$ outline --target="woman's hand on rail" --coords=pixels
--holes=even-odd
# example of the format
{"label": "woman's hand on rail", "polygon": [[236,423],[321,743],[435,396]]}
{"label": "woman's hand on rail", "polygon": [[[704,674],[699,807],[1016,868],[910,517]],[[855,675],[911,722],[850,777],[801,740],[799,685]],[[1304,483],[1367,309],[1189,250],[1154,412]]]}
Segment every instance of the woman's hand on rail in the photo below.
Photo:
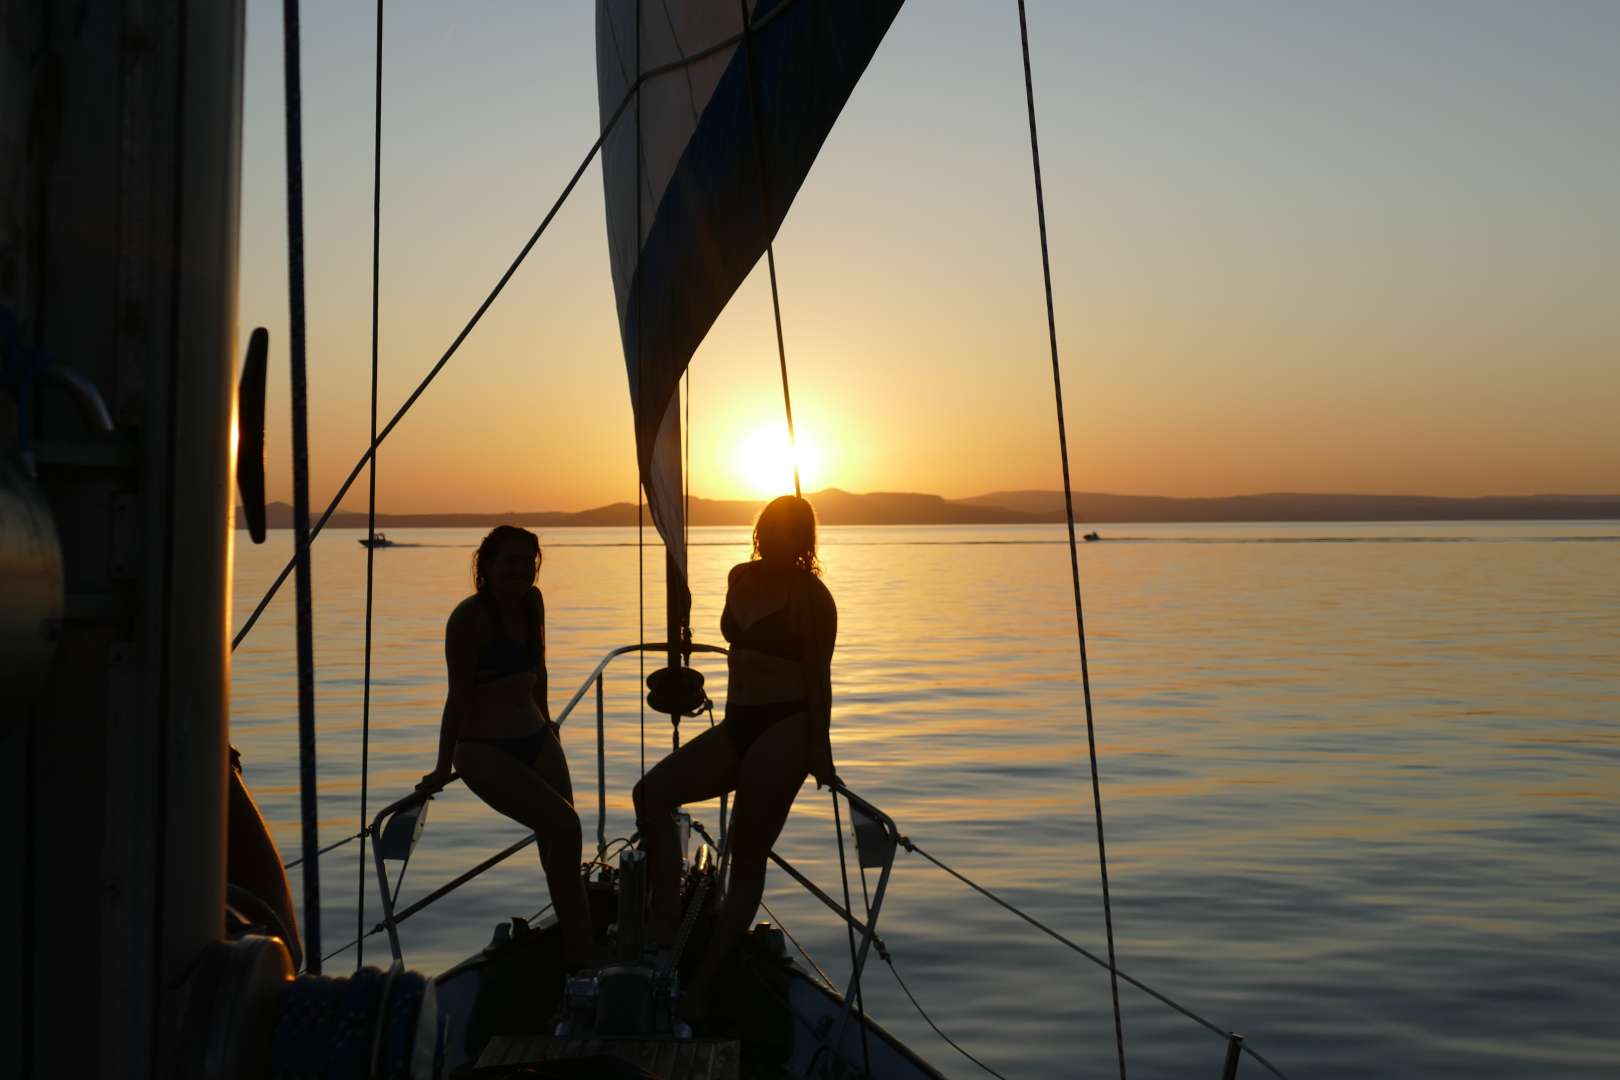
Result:
{"label": "woman's hand on rail", "polygon": [[838,781],[832,758],[829,736],[823,732],[810,737],[808,749],[809,753],[809,770],[814,777],[819,788]]}
{"label": "woman's hand on rail", "polygon": [[416,787],[417,791],[427,790],[430,794],[435,793],[442,789],[448,782],[453,773],[453,768],[449,766],[439,766],[429,773],[425,775]]}

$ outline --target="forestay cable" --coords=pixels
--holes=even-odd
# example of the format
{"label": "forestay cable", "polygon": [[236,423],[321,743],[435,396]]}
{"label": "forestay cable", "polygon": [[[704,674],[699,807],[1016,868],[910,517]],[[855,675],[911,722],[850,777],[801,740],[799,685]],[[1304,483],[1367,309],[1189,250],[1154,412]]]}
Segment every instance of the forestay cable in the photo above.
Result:
{"label": "forestay cable", "polygon": [[1072,492],[1057,340],[1043,189],[1041,175],[1025,0],[1018,0],[1018,12],[1043,273],[1043,278],[1060,449],[1074,602],[1080,655],[1083,692],[1107,944],[1110,983],[1120,1080],[1126,1079],[1126,1063],[1119,998],[1114,938],[1092,703],[1075,530]]}

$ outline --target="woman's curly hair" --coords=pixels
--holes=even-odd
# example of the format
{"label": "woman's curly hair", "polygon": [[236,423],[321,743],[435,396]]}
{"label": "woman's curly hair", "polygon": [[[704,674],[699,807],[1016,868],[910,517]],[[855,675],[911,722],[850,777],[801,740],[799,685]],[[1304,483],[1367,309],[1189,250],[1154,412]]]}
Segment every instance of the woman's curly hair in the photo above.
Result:
{"label": "woman's curly hair", "polygon": [[538,536],[526,529],[510,525],[499,525],[490,531],[480,544],[472,558],[472,577],[476,591],[481,593],[485,590],[492,563],[502,545],[509,542],[520,543],[532,556],[537,576],[543,559]]}
{"label": "woman's curly hair", "polygon": [[808,573],[820,575],[821,569],[816,553],[817,539],[817,522],[813,506],[801,496],[784,495],[770,502],[761,512],[754,526],[752,559],[787,560]]}

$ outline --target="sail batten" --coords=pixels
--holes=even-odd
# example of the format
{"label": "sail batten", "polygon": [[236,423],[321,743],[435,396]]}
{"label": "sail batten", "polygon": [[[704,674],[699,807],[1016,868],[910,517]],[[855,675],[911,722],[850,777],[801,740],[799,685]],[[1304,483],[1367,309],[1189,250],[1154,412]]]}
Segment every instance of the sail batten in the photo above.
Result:
{"label": "sail batten", "polygon": [[[618,116],[601,149],[608,243],[636,434],[638,464],[652,519],[680,573],[686,567],[680,446],[679,380],[710,327],[774,238],[828,133],[899,9],[900,0],[752,0],[745,6],[714,0],[597,0],[598,98],[604,125]],[[640,96],[632,108],[621,108],[631,94]]]}

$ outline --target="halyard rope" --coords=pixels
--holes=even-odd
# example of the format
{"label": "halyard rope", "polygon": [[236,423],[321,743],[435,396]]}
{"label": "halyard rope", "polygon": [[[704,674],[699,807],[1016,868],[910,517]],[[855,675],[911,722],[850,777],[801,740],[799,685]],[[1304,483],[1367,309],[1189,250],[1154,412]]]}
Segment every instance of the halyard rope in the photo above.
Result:
{"label": "halyard rope", "polygon": [[291,376],[294,510],[293,514],[296,617],[301,824],[303,858],[308,864],[303,873],[305,914],[304,949],[311,974],[320,974],[319,863],[312,857],[318,846],[311,572],[309,550],[309,465],[308,456],[301,130],[301,104],[298,0],[284,0],[284,71],[289,297],[289,328]]}
{"label": "halyard rope", "polygon": [[1108,965],[1120,1080],[1126,1079],[1126,1063],[1115,960],[1115,948],[1090,684],[1075,530],[1072,493],[1051,278],[1049,252],[1040,165],[1027,22],[1024,0],[1017,1],[1043,274],[1048,329],[1062,471],[1075,613],[1076,617],[1101,884],[1108,953]]}
{"label": "halyard rope", "polygon": [[[359,820],[362,840],[358,862],[357,907],[356,933],[363,935],[367,865],[365,837],[369,778],[369,712],[371,692],[376,505],[376,456],[373,452],[368,471],[368,500],[362,720],[362,734]],[[376,11],[374,138],[374,162],[371,327],[370,432],[372,445],[376,443],[379,358],[380,204],[380,159],[383,92],[383,46],[384,0],[377,0]],[[357,939],[356,970],[363,966],[363,936]]]}
{"label": "halyard rope", "polygon": [[763,114],[761,109],[757,75],[752,52],[752,31],[750,27],[746,0],[740,0],[743,30],[742,35],[745,60],[747,70],[761,190],[761,217],[762,231],[766,239],[766,251],[785,412],[793,467],[795,495],[802,497],[795,428],[792,411],[773,244],[771,237],[772,208],[770,198],[770,179],[766,163]]}

